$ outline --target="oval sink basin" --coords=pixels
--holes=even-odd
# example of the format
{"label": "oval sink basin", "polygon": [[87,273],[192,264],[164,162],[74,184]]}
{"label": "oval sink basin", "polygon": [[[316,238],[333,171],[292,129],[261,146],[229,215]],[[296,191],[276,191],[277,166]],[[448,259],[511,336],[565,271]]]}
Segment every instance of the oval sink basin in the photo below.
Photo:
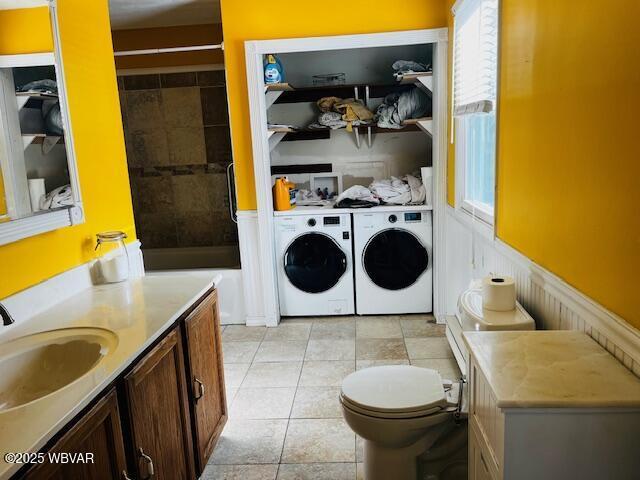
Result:
{"label": "oval sink basin", "polygon": [[0,413],[12,409],[23,406],[53,393],[76,381],[96,367],[107,354],[115,349],[118,343],[118,336],[109,330],[98,328],[86,328],[81,327],[46,331],[21,337],[0,345]]}

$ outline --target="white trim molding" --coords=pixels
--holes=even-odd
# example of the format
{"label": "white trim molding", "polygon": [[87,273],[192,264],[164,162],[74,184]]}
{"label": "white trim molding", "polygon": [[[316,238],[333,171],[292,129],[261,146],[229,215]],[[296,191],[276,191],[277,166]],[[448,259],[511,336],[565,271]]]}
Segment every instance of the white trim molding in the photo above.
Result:
{"label": "white trim molding", "polygon": [[[434,211],[434,282],[438,282],[443,275],[444,261],[440,261],[445,243],[442,236],[446,189],[446,162],[447,146],[446,141],[447,87],[447,47],[448,29],[432,29],[353,35],[253,41],[245,41],[245,54],[252,139],[253,161],[257,206],[257,233],[250,241],[255,242],[258,237],[258,250],[252,258],[257,263],[249,268],[260,268],[260,272],[252,272],[251,278],[255,288],[261,290],[264,320],[266,326],[276,326],[280,318],[277,292],[276,261],[274,242],[271,167],[269,135],[267,128],[267,110],[262,55],[274,53],[306,52],[424,44],[434,44],[434,119],[433,123]],[[438,314],[438,309],[444,308],[444,297],[435,296],[434,313]],[[254,293],[247,284],[247,310],[249,310],[250,297]],[[243,272],[248,265],[243,256],[242,261]],[[240,238],[241,252],[250,248],[242,246],[242,234]]]}
{"label": "white trim molding", "polygon": [[246,325],[253,326],[262,326],[267,325],[267,319],[265,315],[265,307],[264,303],[263,290],[261,286],[262,276],[260,258],[261,253],[260,249],[258,221],[258,213],[254,210],[237,211],[239,244],[240,252],[243,288],[245,301]]}
{"label": "white trim molding", "polygon": [[[444,288],[459,293],[470,280],[489,274],[511,275],[516,281],[517,294],[518,300],[536,321],[537,328],[549,330],[575,330],[584,331],[636,375],[640,377],[640,331],[560,278],[499,239],[491,239],[478,234],[472,242],[472,234],[468,223],[462,221],[450,206],[447,210],[447,241],[457,249],[456,255],[447,257],[447,278]],[[448,295],[447,314],[454,315],[456,306],[454,295]],[[470,264],[467,269],[459,267],[456,261]]]}

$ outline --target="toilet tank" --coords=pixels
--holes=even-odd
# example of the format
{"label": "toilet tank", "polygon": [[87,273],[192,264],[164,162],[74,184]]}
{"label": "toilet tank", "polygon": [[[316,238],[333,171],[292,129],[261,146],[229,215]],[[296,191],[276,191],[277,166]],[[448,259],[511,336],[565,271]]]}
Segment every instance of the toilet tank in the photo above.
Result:
{"label": "toilet tank", "polygon": [[487,310],[482,308],[482,290],[477,288],[471,288],[461,294],[458,301],[458,310],[455,316],[448,316],[446,320],[446,335],[462,374],[466,378],[468,354],[462,338],[462,331],[496,331],[519,330],[536,330],[535,321],[517,301],[515,310],[505,312]]}

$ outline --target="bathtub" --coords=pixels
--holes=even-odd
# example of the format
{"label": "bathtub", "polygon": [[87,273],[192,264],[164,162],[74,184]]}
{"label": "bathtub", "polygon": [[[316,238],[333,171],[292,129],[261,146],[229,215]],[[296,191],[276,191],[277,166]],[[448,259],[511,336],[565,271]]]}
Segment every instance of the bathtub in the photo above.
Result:
{"label": "bathtub", "polygon": [[[235,265],[239,265],[239,254],[235,254],[238,261],[234,264],[234,257],[230,247],[200,247],[196,248],[152,249],[142,249],[146,275],[159,275],[177,273],[200,273],[211,276],[214,280],[218,294],[221,325],[238,324],[246,324],[246,317],[241,270],[239,266],[231,268]],[[229,265],[230,268],[206,268],[210,264],[217,267]],[[205,268],[195,268],[204,264]]]}

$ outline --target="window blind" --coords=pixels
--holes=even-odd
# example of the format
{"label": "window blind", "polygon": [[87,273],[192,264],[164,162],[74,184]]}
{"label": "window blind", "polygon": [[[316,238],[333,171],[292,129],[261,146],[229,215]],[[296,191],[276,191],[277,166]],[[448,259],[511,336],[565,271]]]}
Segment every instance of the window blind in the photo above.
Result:
{"label": "window blind", "polygon": [[496,100],[498,36],[498,0],[458,0],[453,9],[454,17],[454,73],[453,114],[457,116],[475,113],[487,113],[492,111],[495,107]]}

